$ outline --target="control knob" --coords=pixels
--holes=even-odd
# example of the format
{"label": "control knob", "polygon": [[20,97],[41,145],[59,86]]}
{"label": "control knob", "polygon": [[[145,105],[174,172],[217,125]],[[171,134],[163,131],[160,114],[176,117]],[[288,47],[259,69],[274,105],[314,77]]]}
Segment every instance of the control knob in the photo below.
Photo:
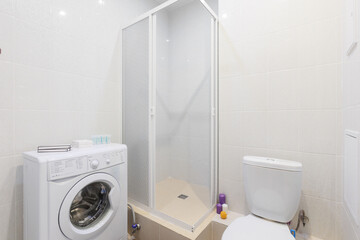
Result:
{"label": "control knob", "polygon": [[99,165],[99,164],[98,160],[93,160],[92,162],[91,160],[90,167],[93,169],[97,169]]}

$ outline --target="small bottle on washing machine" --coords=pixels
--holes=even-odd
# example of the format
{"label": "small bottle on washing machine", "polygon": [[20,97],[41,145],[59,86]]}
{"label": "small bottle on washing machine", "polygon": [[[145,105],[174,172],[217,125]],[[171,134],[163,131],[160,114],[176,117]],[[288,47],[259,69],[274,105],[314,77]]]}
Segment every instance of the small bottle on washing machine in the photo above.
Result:
{"label": "small bottle on washing machine", "polygon": [[90,138],[92,139],[94,145],[105,144],[110,144],[111,142],[111,135],[105,134],[103,135],[94,135]]}

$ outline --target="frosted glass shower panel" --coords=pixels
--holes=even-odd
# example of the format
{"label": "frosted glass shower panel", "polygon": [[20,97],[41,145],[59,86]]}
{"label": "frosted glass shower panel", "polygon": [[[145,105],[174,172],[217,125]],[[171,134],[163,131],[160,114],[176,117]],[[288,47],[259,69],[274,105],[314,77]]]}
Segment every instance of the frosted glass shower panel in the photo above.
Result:
{"label": "frosted glass shower panel", "polygon": [[128,146],[128,192],[129,198],[146,205],[149,205],[149,132],[149,117],[148,113],[149,105],[149,20],[145,19],[123,30],[123,143]]}
{"label": "frosted glass shower panel", "polygon": [[214,208],[217,190],[217,157],[218,153],[217,142],[217,44],[218,22],[212,6],[217,6],[217,1],[207,0],[174,0],[165,2],[160,6],[138,17],[133,24],[123,28],[123,76],[122,80],[123,92],[123,126],[122,131],[123,141],[128,147],[128,189],[129,201],[139,207],[147,206],[156,215],[189,231],[194,231]]}
{"label": "frosted glass shower panel", "polygon": [[[156,24],[156,139],[156,184],[155,203],[156,209],[170,216],[180,220],[192,226],[211,208],[211,169],[212,159],[211,152],[212,124],[211,107],[212,89],[212,47],[211,43],[212,35],[212,17],[200,1],[186,1],[179,1],[165,9],[158,12],[154,16]],[[191,217],[187,214],[186,206],[196,206],[196,210],[192,211]],[[179,200],[178,196],[182,194],[188,196],[183,200]],[[182,210],[178,210],[182,207],[186,207]]]}

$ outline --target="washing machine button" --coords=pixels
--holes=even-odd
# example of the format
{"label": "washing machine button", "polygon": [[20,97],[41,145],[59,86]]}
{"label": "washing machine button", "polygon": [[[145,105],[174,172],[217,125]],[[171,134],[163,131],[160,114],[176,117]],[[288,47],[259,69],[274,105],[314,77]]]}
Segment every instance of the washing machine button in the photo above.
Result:
{"label": "washing machine button", "polygon": [[99,164],[98,160],[95,160],[91,161],[90,165],[92,169],[97,169],[99,165]]}

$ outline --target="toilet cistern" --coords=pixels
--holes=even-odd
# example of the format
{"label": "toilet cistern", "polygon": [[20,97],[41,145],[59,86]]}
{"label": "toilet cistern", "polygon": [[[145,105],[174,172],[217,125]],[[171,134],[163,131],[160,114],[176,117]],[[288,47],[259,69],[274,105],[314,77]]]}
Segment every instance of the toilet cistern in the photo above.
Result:
{"label": "toilet cistern", "polygon": [[226,229],[221,240],[256,240],[260,239],[281,240],[285,240],[294,239],[290,232],[287,224],[295,215],[299,205],[301,193],[302,171],[302,164],[298,162],[273,158],[250,156],[243,157],[243,179],[246,201],[251,214],[237,219]]}

